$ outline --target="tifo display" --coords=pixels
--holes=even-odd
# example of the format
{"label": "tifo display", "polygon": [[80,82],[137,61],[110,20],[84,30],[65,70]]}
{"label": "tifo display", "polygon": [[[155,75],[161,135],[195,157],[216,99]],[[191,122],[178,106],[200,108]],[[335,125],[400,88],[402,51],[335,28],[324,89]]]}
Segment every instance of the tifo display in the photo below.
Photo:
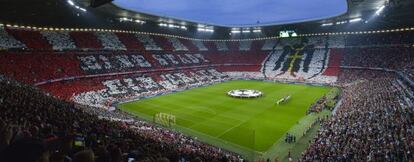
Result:
{"label": "tifo display", "polygon": [[241,90],[232,90],[228,92],[227,91],[227,95],[232,96],[230,97],[243,98],[255,98],[260,97],[264,94],[263,93],[257,90],[243,89],[239,89]]}

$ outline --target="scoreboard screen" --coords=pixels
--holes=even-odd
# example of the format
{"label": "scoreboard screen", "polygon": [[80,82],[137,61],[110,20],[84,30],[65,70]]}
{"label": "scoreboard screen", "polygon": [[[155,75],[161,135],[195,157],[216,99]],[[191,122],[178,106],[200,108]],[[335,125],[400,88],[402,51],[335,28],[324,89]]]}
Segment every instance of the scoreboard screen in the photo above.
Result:
{"label": "scoreboard screen", "polygon": [[280,31],[279,33],[279,37],[283,38],[292,37],[296,37],[297,35],[295,31],[293,30],[283,30],[285,31]]}

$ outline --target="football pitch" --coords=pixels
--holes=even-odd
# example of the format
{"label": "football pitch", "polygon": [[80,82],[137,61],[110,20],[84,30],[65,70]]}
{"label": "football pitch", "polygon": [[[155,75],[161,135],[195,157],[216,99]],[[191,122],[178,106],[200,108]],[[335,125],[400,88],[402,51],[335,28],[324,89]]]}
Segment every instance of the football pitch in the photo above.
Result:
{"label": "football pitch", "polygon": [[[124,111],[128,112],[141,118],[152,122],[155,114],[160,113],[164,113],[173,114],[176,118],[176,124],[172,128],[210,144],[237,152],[247,153],[250,150],[256,152],[266,152],[278,141],[283,138],[287,132],[302,119],[306,116],[308,108],[324,95],[330,91],[331,87],[326,87],[256,81],[247,81],[239,80],[221,83],[205,87],[191,89],[184,91],[132,102],[121,104],[118,107]],[[234,98],[227,95],[227,92],[236,89],[253,89],[263,92],[263,96],[259,98],[246,99]],[[276,101],[287,95],[291,95],[291,98],[286,102],[277,106]]]}

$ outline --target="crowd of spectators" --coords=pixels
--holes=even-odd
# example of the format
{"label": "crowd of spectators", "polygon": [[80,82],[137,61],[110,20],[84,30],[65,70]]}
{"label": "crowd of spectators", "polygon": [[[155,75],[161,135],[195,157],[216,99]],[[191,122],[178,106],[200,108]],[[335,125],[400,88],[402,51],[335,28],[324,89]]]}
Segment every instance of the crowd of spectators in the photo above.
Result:
{"label": "crowd of spectators", "polygon": [[115,33],[119,40],[124,44],[127,49],[127,51],[135,51],[144,52],[145,50],[145,48],[143,44],[137,39],[135,35],[128,33]]}
{"label": "crowd of spectators", "polygon": [[410,69],[406,69],[402,70],[402,73],[406,75],[410,80],[414,82],[414,68]]}
{"label": "crowd of spectators", "polygon": [[126,50],[126,48],[125,46],[119,39],[116,35],[115,33],[109,32],[96,32],[95,34],[102,44],[104,49],[115,50]]}
{"label": "crowd of spectators", "polygon": [[[23,48],[26,46],[31,49],[40,50],[61,50],[63,49],[76,50],[75,43],[78,48],[93,50],[127,50],[125,43],[131,45],[132,49],[142,49],[132,44],[137,40],[133,39],[126,39],[124,43],[118,37],[116,32],[102,32],[80,31],[45,31],[27,30],[11,27],[0,26],[0,39],[5,49],[16,48]],[[242,51],[250,51],[250,46],[255,49],[267,50],[282,49],[288,45],[303,43],[313,44],[317,48],[325,48],[325,45],[329,45],[329,48],[369,47],[381,47],[385,46],[390,47],[412,46],[414,42],[412,39],[414,32],[390,32],[392,33],[370,34],[318,36],[276,39],[271,39],[252,41],[234,41],[230,42],[220,41],[206,41],[192,40],[193,44],[198,48],[198,51],[215,51],[216,48],[219,51],[229,51],[231,44],[238,46],[237,50]],[[152,36],[144,34],[138,34],[122,33],[120,36],[135,37],[144,45],[146,50],[153,51],[159,51],[164,49],[160,47],[165,43],[171,43],[175,50],[180,51],[188,51],[189,47],[182,43],[184,40],[172,37],[168,37]],[[40,43],[36,41],[32,41],[29,39],[38,40],[38,33],[42,33],[47,38],[48,42],[54,49],[49,49],[48,45],[44,45],[44,42]],[[154,41],[154,39],[162,38],[160,42]],[[92,39],[94,42],[88,42],[87,39]],[[69,38],[73,36],[73,41]]]}
{"label": "crowd of spectators", "polygon": [[135,75],[125,76],[121,78],[107,79],[96,84],[103,84],[105,88],[80,93],[71,97],[73,101],[80,104],[107,109],[111,108],[113,102],[115,103],[145,98],[172,92],[175,91],[188,89],[190,88],[203,86],[228,80],[228,76],[219,72],[214,69],[202,69],[198,70],[192,70],[168,72],[153,73],[150,75]]}
{"label": "crowd of spectators", "polygon": [[201,41],[192,40],[191,42],[197,47],[199,51],[208,51],[208,48],[204,45],[205,44]]}
{"label": "crowd of spectators", "polygon": [[309,110],[306,112],[309,114],[313,112],[317,112],[316,113],[320,112],[326,108],[327,99],[325,96],[323,97],[317,101],[317,102],[310,106]]}
{"label": "crowd of spectators", "polygon": [[265,40],[264,44],[261,49],[262,50],[273,50],[278,42],[276,41],[278,40],[272,39],[269,39]]}
{"label": "crowd of spectators", "polygon": [[[175,50],[175,49],[171,41],[169,41],[170,37],[158,36],[152,36],[152,38],[155,42],[155,43],[161,47],[164,52],[171,52]],[[179,43],[181,43],[180,41]]]}
{"label": "crowd of spectators", "polygon": [[137,39],[143,44],[146,50],[160,50],[158,51],[162,50],[162,48],[158,46],[155,42],[149,35],[137,34],[136,35]]}
{"label": "crowd of spectators", "polygon": [[345,40],[345,45],[348,46],[357,46],[361,47],[362,46],[371,47],[375,46],[379,47],[388,46],[412,45],[414,42],[413,38],[414,34],[413,32],[391,32],[393,33],[374,34],[354,35],[348,35]]}
{"label": "crowd of spectators", "polygon": [[402,69],[414,69],[413,61],[414,62],[414,48],[396,47],[388,47],[386,48],[382,47],[379,48],[348,48],[344,50],[342,66],[357,66],[362,67],[381,68],[385,68],[397,70]]}
{"label": "crowd of spectators", "polygon": [[228,51],[229,49],[226,43],[227,42],[219,41],[215,41],[215,43],[214,41],[215,45],[219,52],[220,51]]}
{"label": "crowd of spectators", "polygon": [[188,48],[183,45],[177,38],[170,37],[168,38],[167,38],[170,43],[171,41],[172,46],[173,46],[175,51],[188,51]]}
{"label": "crowd of spectators", "polygon": [[21,82],[33,84],[40,82],[66,77],[70,77],[77,76],[85,74],[79,66],[79,62],[74,55],[69,53],[63,54],[58,54],[51,52],[41,52],[37,53],[25,52],[4,52],[0,54],[0,73],[10,78],[12,78]]}
{"label": "crowd of spectators", "polygon": [[338,84],[349,84],[355,82],[355,81],[364,80],[381,79],[396,75],[392,72],[385,72],[381,70],[376,70],[356,69],[342,69],[340,74],[338,77]]}
{"label": "crowd of spectators", "polygon": [[65,50],[73,50],[77,48],[74,42],[71,38],[69,34],[69,32],[56,32],[44,31],[40,33],[48,40],[48,41],[52,46],[53,50],[60,50],[58,51]]}
{"label": "crowd of spectators", "polygon": [[304,81],[305,80],[310,82],[329,83],[335,82],[337,77],[324,75],[323,71],[325,71],[328,67],[329,60],[330,56],[329,49],[315,49],[311,44],[306,46],[296,47],[287,46],[282,50],[273,50],[265,60],[263,63],[261,70],[267,78],[274,79],[283,79]]}
{"label": "crowd of spectators", "polygon": [[253,41],[240,41],[239,44],[239,50],[242,51],[250,51],[251,50],[252,42]]}
{"label": "crowd of spectators", "polygon": [[326,43],[328,39],[328,37],[326,36],[324,37],[318,36],[314,37],[308,37],[307,40],[308,44],[312,44],[314,47],[315,48],[325,48]]}
{"label": "crowd of spectators", "polygon": [[35,31],[22,29],[18,29],[14,28],[4,27],[5,31],[7,31],[8,35],[12,36],[14,38],[25,45],[28,48],[23,48],[26,50],[47,51],[53,51],[52,46],[43,36],[40,32],[41,31]]}
{"label": "crowd of spectators", "polygon": [[77,47],[77,49],[81,50],[98,49],[103,49],[102,43],[101,43],[95,35],[95,34],[91,32],[73,31],[69,33],[71,37],[75,43]]}
{"label": "crowd of spectators", "polygon": [[[79,94],[73,94],[73,100],[85,106],[81,106],[57,100],[34,88],[0,77],[0,159],[11,161],[40,161],[48,159],[52,161],[79,161],[90,159],[98,161],[124,161],[130,157],[140,161],[177,161],[181,160],[200,161],[237,161],[241,159],[236,155],[197,141],[180,133],[158,127],[139,120],[119,111],[97,108],[111,106],[110,102],[147,97],[220,82],[229,79],[222,71],[243,78],[262,78],[269,74],[280,75],[281,69],[276,68],[279,59],[286,54],[281,50],[293,44],[307,42],[300,38],[262,40],[260,46],[255,45],[258,41],[233,42],[229,44],[223,41],[191,41],[199,51],[209,51],[201,54],[165,53],[156,53],[164,48],[163,43],[167,43],[176,50],[188,51],[187,47],[177,38],[158,38],[156,42],[151,35],[134,34],[124,37],[132,36],[142,43],[146,50],[152,50],[153,54],[127,54],[119,53],[111,55],[55,53],[21,55],[17,53],[2,53],[0,69],[1,73],[27,83],[36,83],[64,77],[66,78],[80,75],[128,72],[143,68],[154,71],[145,76],[137,75],[116,76],[110,80],[99,80],[90,84],[104,84],[105,89],[93,90]],[[413,102],[405,88],[394,73],[378,70],[352,69],[343,69],[338,77],[339,85],[344,87],[343,101],[332,118],[322,123],[322,127],[317,136],[300,161],[409,161],[414,159],[412,151],[414,147]],[[297,66],[299,76],[308,78],[318,75],[329,61],[325,45],[335,49],[350,46],[343,50],[343,58],[341,66],[348,66],[402,70],[412,81],[414,65],[413,48],[400,46],[411,43],[407,35],[391,35],[391,39],[385,35],[313,37],[309,38],[307,44],[318,49],[305,53],[308,58],[309,68],[305,73],[304,66]],[[83,33],[67,32],[43,32],[12,29],[10,33],[0,26],[0,49],[24,48],[26,43],[30,49],[61,50],[74,49],[82,43],[76,41],[89,42],[88,36],[93,36],[96,40],[83,48],[102,48],[112,50],[127,50],[117,34],[110,32]],[[228,65],[206,70],[177,70],[190,64],[194,67],[204,65]],[[324,99],[310,109],[317,112],[321,110]],[[315,79],[319,82],[334,81],[326,76]],[[250,49],[273,50],[270,54],[266,51],[258,52]],[[165,68],[178,68],[166,73]],[[286,140],[292,142],[294,138],[288,135]],[[397,43],[398,47],[388,47]],[[289,64],[284,62],[285,70]],[[379,45],[388,45],[385,47],[376,47]],[[305,56],[301,61],[306,62]]]}
{"label": "crowd of spectators", "polygon": [[90,114],[91,110],[79,109],[75,105],[54,99],[35,88],[2,78],[0,82],[0,104],[1,108],[0,115],[1,120],[0,124],[1,134],[0,159],[7,161],[23,161],[27,162],[44,161],[72,161],[76,162],[85,161],[111,161],[115,162],[126,161],[130,158],[134,158],[137,161],[177,161],[181,160],[190,161],[236,161],[240,160],[238,156],[224,151],[220,149],[198,142],[180,133],[171,131],[148,124],[142,121],[134,120],[126,122],[122,120],[109,120],[105,118],[101,118],[94,114]]}
{"label": "crowd of spectators", "polygon": [[180,43],[181,43],[187,48],[189,52],[198,52],[200,51],[196,45],[191,41],[193,40],[185,39],[178,39],[178,38],[176,39],[180,41]]}
{"label": "crowd of spectators", "polygon": [[328,40],[328,44],[330,48],[343,48],[347,45],[345,44],[346,36],[337,35],[335,36],[329,36]]}
{"label": "crowd of spectators", "polygon": [[414,148],[414,112],[413,107],[409,106],[413,100],[407,100],[407,94],[402,89],[394,76],[385,73],[378,77],[369,79],[361,80],[348,85],[344,90],[342,103],[331,118],[321,124],[322,126],[309,148],[304,152],[300,161],[410,161],[414,160],[414,155],[412,151]]}
{"label": "crowd of spectators", "polygon": [[0,50],[3,49],[23,48],[27,47],[22,43],[14,38],[15,37],[10,36],[4,28],[5,27],[0,25]]}

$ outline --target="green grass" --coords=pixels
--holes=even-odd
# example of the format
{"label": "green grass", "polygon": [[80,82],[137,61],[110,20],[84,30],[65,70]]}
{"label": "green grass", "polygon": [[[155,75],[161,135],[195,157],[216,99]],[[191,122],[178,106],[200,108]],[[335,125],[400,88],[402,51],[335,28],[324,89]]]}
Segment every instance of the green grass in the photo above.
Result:
{"label": "green grass", "polygon": [[[146,120],[151,121],[153,116],[158,112],[169,113],[175,115],[177,124],[173,128],[186,134],[196,137],[200,140],[211,144],[220,147],[246,155],[251,151],[260,152],[263,156],[275,147],[288,131],[292,129],[304,129],[300,126],[293,127],[301,122],[305,127],[309,122],[313,122],[314,117],[309,119],[304,118],[309,107],[330,90],[330,87],[323,87],[303,85],[275,83],[256,81],[232,81],[214,85],[161,96],[148,99],[131,102],[119,105],[122,110],[126,111]],[[265,96],[255,99],[239,99],[230,97],[225,94],[229,91],[235,89],[255,89],[263,92]],[[287,95],[291,95],[291,99],[287,102],[276,106],[275,101]]]}

